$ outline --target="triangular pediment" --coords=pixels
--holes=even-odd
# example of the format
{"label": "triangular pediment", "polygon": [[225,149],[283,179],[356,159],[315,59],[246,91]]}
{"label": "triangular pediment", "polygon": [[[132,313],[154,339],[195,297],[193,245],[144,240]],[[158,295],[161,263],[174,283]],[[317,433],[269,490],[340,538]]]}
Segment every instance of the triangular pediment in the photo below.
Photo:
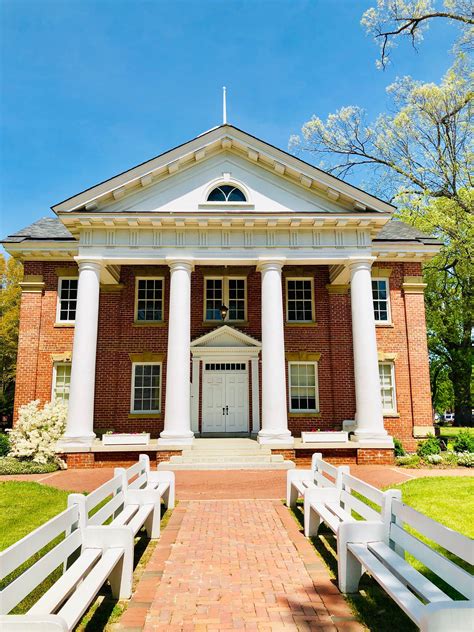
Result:
{"label": "triangular pediment", "polygon": [[205,334],[194,340],[191,344],[192,348],[200,347],[213,348],[228,348],[232,347],[237,348],[260,348],[261,344],[259,341],[244,333],[228,325],[224,325]]}

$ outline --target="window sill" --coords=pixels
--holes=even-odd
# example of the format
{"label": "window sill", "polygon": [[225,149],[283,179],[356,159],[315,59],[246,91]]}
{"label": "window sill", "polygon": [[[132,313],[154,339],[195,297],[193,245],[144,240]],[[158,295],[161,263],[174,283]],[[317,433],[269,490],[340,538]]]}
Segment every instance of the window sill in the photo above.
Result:
{"label": "window sill", "polygon": [[317,412],[294,412],[294,411],[288,413],[288,417],[291,418],[321,418],[321,413]]}
{"label": "window sill", "polygon": [[382,322],[375,322],[375,326],[378,328],[394,328],[394,324],[389,322],[386,323]]}
{"label": "window sill", "polygon": [[58,322],[54,323],[54,328],[74,328],[75,326],[75,322]]}
{"label": "window sill", "polygon": [[396,412],[383,412],[383,417],[386,418],[400,418],[400,414]]}
{"label": "window sill", "polygon": [[163,327],[167,326],[168,323],[165,321],[134,321],[132,324],[133,327]]}
{"label": "window sill", "polygon": [[133,412],[128,414],[128,418],[131,419],[159,419],[163,417],[163,413],[141,413]]}
{"label": "window sill", "polygon": [[315,321],[295,322],[289,321],[285,321],[285,326],[288,327],[315,327],[319,324]]}
{"label": "window sill", "polygon": [[236,321],[228,320],[224,321],[220,320],[222,321],[203,321],[202,324],[203,327],[215,327],[221,325],[227,325],[239,327],[245,327],[249,326],[249,321]]}

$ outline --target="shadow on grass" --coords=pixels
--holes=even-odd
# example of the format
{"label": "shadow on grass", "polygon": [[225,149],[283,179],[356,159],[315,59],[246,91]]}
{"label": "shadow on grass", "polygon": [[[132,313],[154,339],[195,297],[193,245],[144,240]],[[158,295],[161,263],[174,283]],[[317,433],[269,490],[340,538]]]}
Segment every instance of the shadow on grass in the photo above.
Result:
{"label": "shadow on grass", "polygon": [[[372,578],[365,574],[361,578],[358,593],[344,595],[346,598],[358,620],[372,632],[386,632],[390,630],[398,632],[416,632],[418,628]],[[317,536],[309,538],[315,549],[326,565],[332,578],[337,578],[337,547],[335,535],[323,524],[320,528]],[[303,505],[299,503],[294,509],[292,514],[303,529],[304,522]]]}

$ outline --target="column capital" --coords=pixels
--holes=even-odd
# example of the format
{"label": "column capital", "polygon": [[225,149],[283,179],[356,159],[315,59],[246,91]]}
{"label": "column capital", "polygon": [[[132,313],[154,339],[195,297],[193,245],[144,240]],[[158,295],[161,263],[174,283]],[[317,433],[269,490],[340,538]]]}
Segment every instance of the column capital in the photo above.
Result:
{"label": "column capital", "polygon": [[95,271],[101,271],[104,265],[103,259],[99,257],[93,257],[76,256],[74,259],[78,265],[79,271],[89,269]]}
{"label": "column capital", "polygon": [[182,257],[165,257],[166,264],[170,267],[171,271],[182,269],[188,272],[192,272],[194,269],[194,261],[192,258]]}
{"label": "column capital", "polygon": [[258,259],[257,267],[257,271],[275,270],[280,272],[287,261],[285,257],[262,257]]}
{"label": "column capital", "polygon": [[351,271],[365,269],[371,270],[373,264],[376,260],[376,257],[370,256],[365,257],[349,257],[347,261],[347,265]]}

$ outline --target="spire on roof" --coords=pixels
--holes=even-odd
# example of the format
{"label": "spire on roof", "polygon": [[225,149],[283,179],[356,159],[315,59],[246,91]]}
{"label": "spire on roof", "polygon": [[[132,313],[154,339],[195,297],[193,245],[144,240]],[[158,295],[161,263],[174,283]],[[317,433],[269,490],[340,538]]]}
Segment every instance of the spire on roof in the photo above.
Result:
{"label": "spire on roof", "polygon": [[227,124],[227,116],[226,97],[226,88],[224,85],[223,90],[223,124]]}

